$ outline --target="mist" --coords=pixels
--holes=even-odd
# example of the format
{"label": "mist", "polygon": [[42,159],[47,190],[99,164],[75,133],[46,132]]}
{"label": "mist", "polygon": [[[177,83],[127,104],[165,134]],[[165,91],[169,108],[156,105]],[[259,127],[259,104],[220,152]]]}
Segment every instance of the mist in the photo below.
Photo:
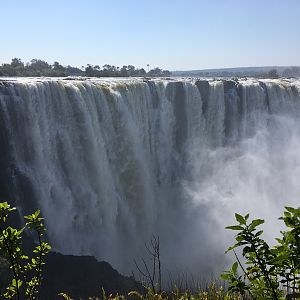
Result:
{"label": "mist", "polygon": [[242,80],[238,81],[161,79],[151,80],[134,79],[106,80],[96,79],[83,81],[79,80],[22,79],[1,83],[0,108],[3,137],[7,138],[5,153],[10,153],[4,160],[11,169],[12,179],[9,183],[22,213],[39,207],[45,218],[49,240],[55,250],[65,254],[84,255],[93,255],[99,260],[106,260],[126,275],[136,270],[133,261],[147,256],[144,244],[150,241],[152,235],[160,236],[162,265],[165,274],[178,274],[185,272],[205,277],[218,274],[230,263],[232,258],[223,254],[233,239],[233,233],[225,231],[224,227],[234,222],[234,213],[250,214],[252,218],[265,218],[266,237],[270,241],[279,233],[280,223],[277,219],[282,213],[285,205],[297,206],[300,190],[298,182],[300,170],[299,80]]}

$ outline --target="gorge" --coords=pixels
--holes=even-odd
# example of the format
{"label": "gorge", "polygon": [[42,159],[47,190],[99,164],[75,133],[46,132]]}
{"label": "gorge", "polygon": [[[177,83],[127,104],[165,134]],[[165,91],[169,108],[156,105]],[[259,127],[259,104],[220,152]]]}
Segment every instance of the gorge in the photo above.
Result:
{"label": "gorge", "polygon": [[[184,270],[204,274],[222,270],[225,263],[224,252],[229,243],[224,227],[232,222],[234,212],[249,213],[258,217],[280,216],[284,205],[298,206],[300,189],[300,79],[294,79],[181,79],[121,78],[115,79],[51,78],[1,78],[0,83],[0,140],[1,146],[0,169],[0,195],[3,200],[14,200],[22,214],[40,208],[45,219],[48,238],[54,249],[64,254],[89,255],[109,262],[120,271],[129,274],[134,270],[133,260],[144,255],[144,244],[150,240],[152,234],[160,237],[162,262],[166,271],[174,272]],[[267,231],[271,239],[273,230],[280,228],[277,223],[267,223]]]}

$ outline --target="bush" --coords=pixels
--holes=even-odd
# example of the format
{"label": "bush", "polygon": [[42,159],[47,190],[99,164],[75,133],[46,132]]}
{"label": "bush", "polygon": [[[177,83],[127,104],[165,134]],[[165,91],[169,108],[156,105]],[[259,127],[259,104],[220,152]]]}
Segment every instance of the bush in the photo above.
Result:
{"label": "bush", "polygon": [[[238,292],[244,295],[249,295],[255,299],[299,299],[300,295],[299,287],[300,281],[300,208],[286,207],[283,217],[280,218],[284,223],[287,228],[285,231],[281,231],[281,238],[276,239],[277,243],[274,247],[270,247],[261,237],[263,230],[258,230],[258,226],[264,223],[264,220],[258,219],[248,222],[249,214],[243,216],[235,214],[237,224],[226,228],[232,230],[239,231],[235,237],[236,243],[226,251],[233,251],[238,261],[233,264],[232,268],[221,275],[221,279],[229,281],[229,290]],[[234,250],[236,247],[242,247],[242,255],[245,261],[245,268]],[[243,275],[238,275],[238,265],[242,269]]]}
{"label": "bush", "polygon": [[[26,221],[25,226],[20,229],[17,229],[7,225],[7,220],[11,212],[12,212],[16,209],[12,207],[6,202],[0,203],[0,250],[1,266],[8,266],[11,271],[11,277],[5,290],[1,292],[1,298],[8,299],[40,299],[40,288],[42,277],[42,268],[45,263],[44,261],[45,255],[52,249],[48,243],[43,241],[45,230],[42,216],[41,218],[39,210],[32,214],[24,217]],[[31,256],[25,255],[22,243],[24,230],[27,230],[33,234],[37,240],[37,245],[33,250]]]}

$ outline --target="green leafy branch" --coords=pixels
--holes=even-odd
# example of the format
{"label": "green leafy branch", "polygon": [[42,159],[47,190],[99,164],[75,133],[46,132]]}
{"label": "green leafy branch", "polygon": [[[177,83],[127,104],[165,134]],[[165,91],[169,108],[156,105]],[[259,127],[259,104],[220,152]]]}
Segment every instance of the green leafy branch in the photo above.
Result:
{"label": "green leafy branch", "polygon": [[[283,220],[288,229],[281,232],[281,239],[276,239],[278,244],[271,248],[262,237],[263,231],[257,228],[265,221],[259,218],[248,223],[249,214],[243,216],[235,213],[237,224],[225,228],[239,232],[235,236],[236,243],[225,252],[234,251],[237,261],[230,270],[224,272],[220,278],[229,281],[229,289],[233,291],[237,291],[244,295],[247,291],[253,299],[297,299],[300,295],[299,291],[300,275],[300,208],[296,208],[286,207],[286,210],[280,220]],[[240,247],[242,248],[242,255],[245,261],[246,268],[243,266],[234,249]],[[243,272],[243,276],[238,275],[238,266],[239,264]]]}
{"label": "green leafy branch", "polygon": [[[15,208],[10,206],[7,202],[2,202],[0,205],[0,256],[7,262],[12,273],[11,280],[5,290],[1,294],[2,299],[24,299],[24,295],[28,299],[40,299],[40,289],[42,277],[42,268],[45,263],[45,257],[51,249],[51,246],[43,240],[45,232],[44,222],[39,210],[30,215],[24,217],[26,221],[25,226],[20,229],[16,229],[9,226],[4,227],[11,212],[15,211]],[[37,239],[37,245],[33,250],[32,257],[25,255],[22,245],[22,240],[25,229],[28,229],[31,233],[36,235]]]}

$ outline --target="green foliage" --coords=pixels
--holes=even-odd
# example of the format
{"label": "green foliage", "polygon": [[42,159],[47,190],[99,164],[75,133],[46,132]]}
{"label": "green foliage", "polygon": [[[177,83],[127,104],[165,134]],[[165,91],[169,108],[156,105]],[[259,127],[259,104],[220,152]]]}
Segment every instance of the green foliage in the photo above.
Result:
{"label": "green foliage", "polygon": [[147,75],[149,76],[156,77],[166,77],[171,76],[171,72],[167,70],[163,70],[159,68],[157,68],[157,67],[149,71]]}
{"label": "green foliage", "polygon": [[[129,292],[128,295],[120,295],[118,294],[114,296],[111,294],[107,296],[105,292],[102,288],[102,297],[90,297],[89,300],[100,300],[98,299],[107,300],[124,300],[128,299],[143,300],[168,300],[166,299],[175,300],[237,300],[246,299],[237,294],[232,292],[230,293],[226,292],[223,287],[218,287],[216,283],[212,283],[207,290],[201,290],[191,293],[190,291],[180,292],[178,288],[175,287],[172,292],[155,292],[152,288],[148,288],[144,294],[134,291]],[[66,300],[73,300],[70,296],[64,293],[60,293],[59,296],[61,296]]]}
{"label": "green foliage", "polygon": [[19,58],[13,58],[10,64],[3,64],[0,67],[0,76],[28,76],[33,77],[46,76],[53,77],[76,76],[101,77],[128,77],[133,76],[138,77],[145,76],[160,77],[171,76],[171,72],[167,70],[163,70],[159,68],[155,68],[147,73],[143,68],[139,69],[131,65],[124,65],[122,68],[107,64],[106,64],[101,68],[97,65],[94,66],[89,64],[84,68],[84,65],[81,69],[74,67],[70,66],[64,67],[60,63],[56,61],[52,65],[43,60],[37,59],[33,59],[25,65]]}
{"label": "green foliage", "polygon": [[143,68],[140,69],[135,67],[131,65],[125,65],[120,68],[115,66],[106,64],[101,69],[98,65],[94,66],[88,64],[86,68],[85,69],[85,75],[89,77],[140,77],[145,76],[158,77],[162,77],[171,76],[172,74],[171,72],[167,70],[163,70],[159,68],[155,68],[151,70],[147,73]]}
{"label": "green foliage", "polygon": [[[235,237],[236,243],[225,252],[233,251],[238,261],[234,263],[231,269],[225,272],[221,275],[221,279],[229,281],[229,290],[238,292],[243,295],[248,294],[255,299],[299,299],[300,295],[299,287],[300,283],[300,208],[296,208],[286,207],[283,217],[280,218],[287,227],[287,231],[281,231],[281,238],[276,239],[277,243],[274,247],[270,247],[261,237],[263,231],[257,228],[265,221],[258,218],[248,223],[249,214],[242,216],[238,214],[234,215],[238,224],[226,227],[228,229],[238,231]],[[242,246],[242,255],[245,261],[246,267],[243,266],[234,249]],[[243,275],[238,275],[238,263],[243,271]]]}
{"label": "green foliage", "polygon": [[[5,299],[39,299],[40,297],[39,293],[42,277],[42,268],[45,263],[44,261],[45,255],[52,249],[48,243],[43,241],[45,230],[42,216],[41,218],[39,210],[32,214],[24,217],[26,221],[25,226],[20,229],[12,228],[11,226],[7,226],[7,221],[9,216],[15,209],[6,202],[2,202],[0,205],[0,250],[1,264],[7,264],[12,274],[10,282],[4,291],[1,292],[1,297]],[[31,257],[25,255],[22,245],[22,240],[25,229],[29,231],[36,236],[38,243],[36,247],[33,250]]]}

